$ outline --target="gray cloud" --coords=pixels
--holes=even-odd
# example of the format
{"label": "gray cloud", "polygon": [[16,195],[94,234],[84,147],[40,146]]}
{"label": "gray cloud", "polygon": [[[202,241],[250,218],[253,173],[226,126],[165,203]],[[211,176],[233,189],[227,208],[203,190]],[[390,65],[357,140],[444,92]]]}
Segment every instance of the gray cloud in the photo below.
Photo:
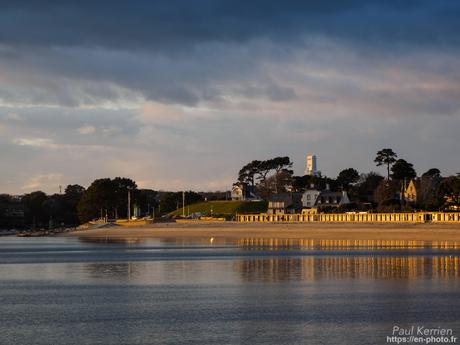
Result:
{"label": "gray cloud", "polygon": [[305,153],[314,151],[319,155],[321,169],[332,177],[342,168],[354,166],[363,171],[375,170],[372,154],[382,147],[391,146],[421,172],[436,165],[446,173],[457,172],[458,166],[455,159],[460,119],[460,101],[459,5],[453,1],[414,1],[394,2],[372,1],[291,1],[287,3],[264,1],[217,1],[203,0],[188,2],[172,0],[167,2],[145,1],[116,2],[110,1],[3,1],[0,16],[0,155],[3,163],[0,175],[0,191],[16,192],[39,188],[56,191],[57,184],[80,183],[86,186],[94,177],[124,175],[137,179],[144,187],[165,188],[225,189],[230,186],[239,167],[247,161],[289,154],[295,161],[297,174],[302,172]]}
{"label": "gray cloud", "polygon": [[405,43],[417,44],[438,43],[458,43],[458,3],[454,1],[366,1],[362,0],[346,1],[292,1],[285,3],[274,1],[236,1],[224,0],[216,1],[202,0],[187,2],[177,0],[165,2],[157,1],[143,1],[115,2],[106,0],[97,2],[83,1],[20,1],[3,1],[0,22],[1,41],[26,45],[95,46],[119,49],[150,49],[171,54],[178,50],[183,51],[203,42],[240,42],[263,36],[279,41],[294,40],[304,33],[328,35],[354,41]]}

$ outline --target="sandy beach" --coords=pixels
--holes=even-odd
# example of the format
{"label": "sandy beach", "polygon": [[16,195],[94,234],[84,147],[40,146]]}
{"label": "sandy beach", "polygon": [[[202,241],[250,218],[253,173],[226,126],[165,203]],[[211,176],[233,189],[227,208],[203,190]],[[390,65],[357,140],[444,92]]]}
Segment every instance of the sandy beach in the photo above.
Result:
{"label": "sandy beach", "polygon": [[75,236],[84,239],[98,238],[113,239],[172,238],[197,238],[236,239],[255,238],[294,239],[329,240],[378,240],[431,241],[460,241],[460,224],[393,224],[347,223],[273,223],[198,222],[192,223],[164,223],[132,227],[118,226],[105,226],[101,228],[75,231],[62,236]]}

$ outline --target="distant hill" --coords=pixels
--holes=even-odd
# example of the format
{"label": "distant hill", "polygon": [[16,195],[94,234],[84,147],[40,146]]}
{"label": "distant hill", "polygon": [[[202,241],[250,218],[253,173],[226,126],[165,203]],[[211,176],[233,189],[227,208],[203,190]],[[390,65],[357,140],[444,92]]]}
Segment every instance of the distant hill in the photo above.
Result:
{"label": "distant hill", "polygon": [[[210,216],[212,211],[212,216],[221,216],[229,219],[237,213],[239,214],[248,213],[257,213],[266,212],[267,208],[267,202],[233,201],[209,201],[205,202],[201,202],[190,205],[185,207],[185,214],[200,213],[204,216]],[[168,214],[171,216],[177,216],[182,215],[182,208],[174,211]]]}

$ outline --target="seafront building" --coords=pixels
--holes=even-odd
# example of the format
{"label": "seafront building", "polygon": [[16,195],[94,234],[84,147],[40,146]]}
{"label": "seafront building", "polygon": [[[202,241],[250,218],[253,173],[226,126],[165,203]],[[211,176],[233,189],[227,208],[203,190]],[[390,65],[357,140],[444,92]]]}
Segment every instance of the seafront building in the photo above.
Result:
{"label": "seafront building", "polygon": [[412,179],[407,186],[404,191],[404,198],[407,202],[412,203],[416,203],[417,201],[417,195],[420,194],[420,181],[416,179]]}
{"label": "seafront building", "polygon": [[261,201],[260,197],[256,194],[254,186],[252,186],[246,183],[238,183],[233,185],[231,193],[231,199],[235,201]]}
{"label": "seafront building", "polygon": [[358,212],[336,213],[319,213],[308,210],[304,210],[299,214],[269,214],[265,213],[257,214],[238,214],[235,221],[242,222],[285,222],[289,223],[312,222],[341,223],[460,223],[460,212],[417,212],[395,213],[378,213]]}
{"label": "seafront building", "polygon": [[328,185],[326,185],[326,189],[322,191],[318,190],[314,185],[311,185],[310,188],[305,191],[302,196],[302,208],[307,209],[325,207],[338,207],[342,205],[349,204],[350,202],[348,195],[346,191],[341,191],[335,192],[331,191]]}
{"label": "seafront building", "polygon": [[301,203],[302,194],[295,192],[290,192],[288,193],[275,194],[268,198],[268,207],[267,214],[293,214],[302,208],[302,201]]}
{"label": "seafront building", "polygon": [[321,193],[313,184],[311,184],[309,189],[305,190],[302,197],[302,204],[303,208],[310,208],[314,207],[318,198]]}

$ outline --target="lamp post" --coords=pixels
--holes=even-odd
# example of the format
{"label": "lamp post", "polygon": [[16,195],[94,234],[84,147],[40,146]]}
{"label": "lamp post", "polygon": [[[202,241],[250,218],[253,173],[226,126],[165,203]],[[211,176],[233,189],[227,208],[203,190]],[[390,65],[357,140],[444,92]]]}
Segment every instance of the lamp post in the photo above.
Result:
{"label": "lamp post", "polygon": [[185,217],[185,193],[183,190],[182,195],[182,215],[184,219]]}
{"label": "lamp post", "polygon": [[131,218],[131,191],[133,188],[128,186],[127,189],[128,194],[127,209],[127,214],[128,222]]}

